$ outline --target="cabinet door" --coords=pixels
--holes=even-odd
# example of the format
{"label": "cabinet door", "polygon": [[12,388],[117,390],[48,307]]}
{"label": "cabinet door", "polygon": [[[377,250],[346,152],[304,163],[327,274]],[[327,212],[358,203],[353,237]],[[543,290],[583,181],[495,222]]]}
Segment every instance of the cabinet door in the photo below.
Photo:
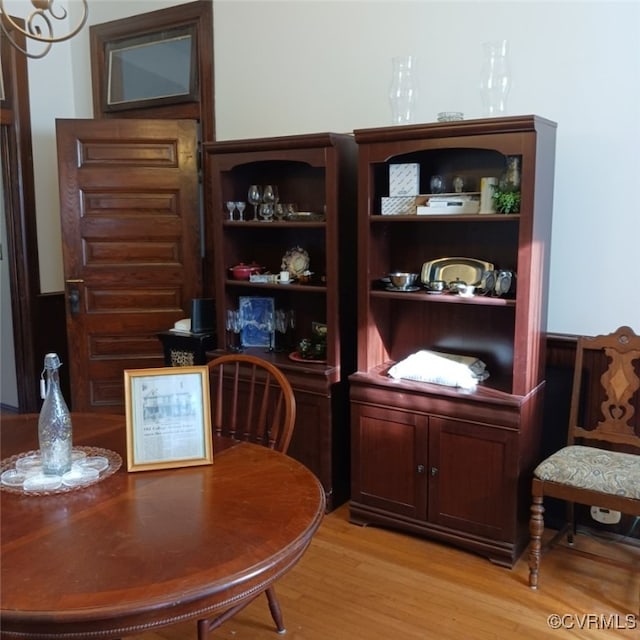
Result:
{"label": "cabinet door", "polygon": [[331,468],[331,398],[317,394],[309,393],[294,388],[296,400],[296,422],[288,453],[292,457],[306,465],[318,478],[329,493],[332,487]]}
{"label": "cabinet door", "polygon": [[353,452],[352,465],[352,500],[366,505],[413,518],[425,520],[426,516],[427,482],[427,419],[423,416],[400,411],[352,403]]}
{"label": "cabinet door", "polygon": [[431,417],[429,423],[429,521],[445,527],[500,540],[509,540],[513,537],[516,502],[517,433],[501,428],[435,417]]}

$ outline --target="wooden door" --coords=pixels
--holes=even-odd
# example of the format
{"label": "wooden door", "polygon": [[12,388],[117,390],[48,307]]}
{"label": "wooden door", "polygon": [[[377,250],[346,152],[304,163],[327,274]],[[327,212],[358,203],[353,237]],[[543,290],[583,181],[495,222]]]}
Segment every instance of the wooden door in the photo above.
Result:
{"label": "wooden door", "polygon": [[[426,520],[427,508],[428,419],[418,414],[362,404],[352,403],[352,501],[417,520]],[[358,521],[357,517],[352,517],[352,521]]]}
{"label": "wooden door", "polygon": [[171,327],[177,319],[189,316],[191,300],[201,295],[200,227],[197,169],[197,133],[195,120],[60,120],[56,122],[64,268],[67,303],[67,326],[72,410],[77,411],[97,411],[120,413],[124,411],[123,369],[163,366],[162,347],[155,334]]}
{"label": "wooden door", "polygon": [[429,521],[440,526],[497,540],[512,541],[515,535],[517,458],[516,443],[518,433],[506,429],[439,417],[430,417],[429,448],[430,479],[429,484]]}

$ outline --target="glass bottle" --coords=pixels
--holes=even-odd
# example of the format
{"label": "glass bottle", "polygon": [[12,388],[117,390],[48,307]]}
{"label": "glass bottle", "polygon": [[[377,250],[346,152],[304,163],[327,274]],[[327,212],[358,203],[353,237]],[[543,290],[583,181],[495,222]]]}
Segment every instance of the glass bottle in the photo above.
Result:
{"label": "glass bottle", "polygon": [[507,156],[506,161],[505,181],[506,185],[510,190],[515,191],[519,190],[520,186],[521,173],[520,168],[520,156]]}
{"label": "glass bottle", "polygon": [[39,416],[38,429],[39,446],[42,459],[43,471],[45,475],[61,475],[70,470],[72,461],[72,425],[70,413],[60,388],[59,377],[60,359],[56,353],[49,353],[45,355],[43,374],[46,374],[46,393],[43,394],[44,400]]}
{"label": "glass bottle", "polygon": [[508,40],[502,40],[482,43],[484,58],[480,87],[483,105],[484,116],[498,116],[505,115],[507,111],[506,104],[507,98],[511,85],[510,69],[508,57]]}
{"label": "glass bottle", "polygon": [[391,107],[393,124],[406,124],[414,121],[415,116],[416,98],[415,75],[416,60],[415,56],[407,55],[409,56],[400,56],[392,58],[392,78],[389,93],[389,98]]}

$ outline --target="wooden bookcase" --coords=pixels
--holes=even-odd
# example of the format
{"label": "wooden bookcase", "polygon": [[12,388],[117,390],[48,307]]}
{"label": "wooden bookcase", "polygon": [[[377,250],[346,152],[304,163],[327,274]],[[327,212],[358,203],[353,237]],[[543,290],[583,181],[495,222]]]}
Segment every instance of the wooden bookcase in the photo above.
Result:
{"label": "wooden bookcase", "polygon": [[[355,370],[355,341],[356,315],[354,298],[356,265],[356,145],[352,135],[328,133],[205,143],[205,192],[211,217],[206,223],[205,294],[216,299],[217,349],[222,352],[228,348],[225,316],[227,308],[238,308],[240,297],[273,297],[275,308],[295,312],[295,326],[284,339],[288,344],[283,351],[267,352],[262,346],[245,349],[273,362],[283,370],[293,386],[297,402],[297,419],[289,454],[305,464],[318,476],[326,491],[328,510],[333,509],[349,497],[349,422],[348,375]],[[225,203],[229,201],[247,201],[248,188],[252,184],[277,186],[281,203],[296,203],[298,211],[318,213],[310,220],[253,221],[253,208],[247,203],[243,221],[230,219]],[[240,263],[255,262],[273,274],[279,273],[284,254],[295,246],[304,249],[309,255],[312,278],[308,283],[260,283],[234,279],[228,269]],[[299,340],[311,336],[313,322],[326,324],[327,336],[326,363],[295,362],[290,356]]]}
{"label": "wooden bookcase", "polygon": [[[352,522],[386,525],[455,544],[485,555],[495,562],[511,567],[526,544],[531,471],[539,456],[544,378],[545,338],[556,124],[535,115],[455,122],[355,130],[358,147],[358,335],[357,370],[350,378],[352,449],[352,470],[350,515]],[[463,177],[466,190],[477,191],[481,176],[500,177],[512,156],[518,157],[521,165],[521,206],[518,214],[381,215],[381,199],[389,195],[389,165],[400,163],[418,163],[421,194],[429,194],[430,176]],[[445,257],[464,257],[484,260],[517,274],[515,296],[474,295],[471,299],[450,294],[434,296],[422,289],[415,292],[391,292],[380,286],[380,279],[393,270],[420,272],[423,262]],[[478,357],[486,364],[491,376],[471,391],[429,383],[392,379],[386,374],[391,365],[422,348]]]}

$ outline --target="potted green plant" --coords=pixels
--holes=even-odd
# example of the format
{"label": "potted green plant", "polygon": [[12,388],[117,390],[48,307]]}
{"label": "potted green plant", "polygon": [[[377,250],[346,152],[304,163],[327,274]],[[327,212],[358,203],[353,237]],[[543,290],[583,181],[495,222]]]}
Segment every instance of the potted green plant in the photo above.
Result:
{"label": "potted green plant", "polygon": [[520,209],[521,195],[519,189],[507,186],[496,186],[492,196],[497,212],[507,214],[514,213],[518,213]]}
{"label": "potted green plant", "polygon": [[303,359],[323,361],[326,359],[327,335],[327,328],[326,324],[316,322],[312,322],[312,338],[303,338],[298,344],[298,353]]}

